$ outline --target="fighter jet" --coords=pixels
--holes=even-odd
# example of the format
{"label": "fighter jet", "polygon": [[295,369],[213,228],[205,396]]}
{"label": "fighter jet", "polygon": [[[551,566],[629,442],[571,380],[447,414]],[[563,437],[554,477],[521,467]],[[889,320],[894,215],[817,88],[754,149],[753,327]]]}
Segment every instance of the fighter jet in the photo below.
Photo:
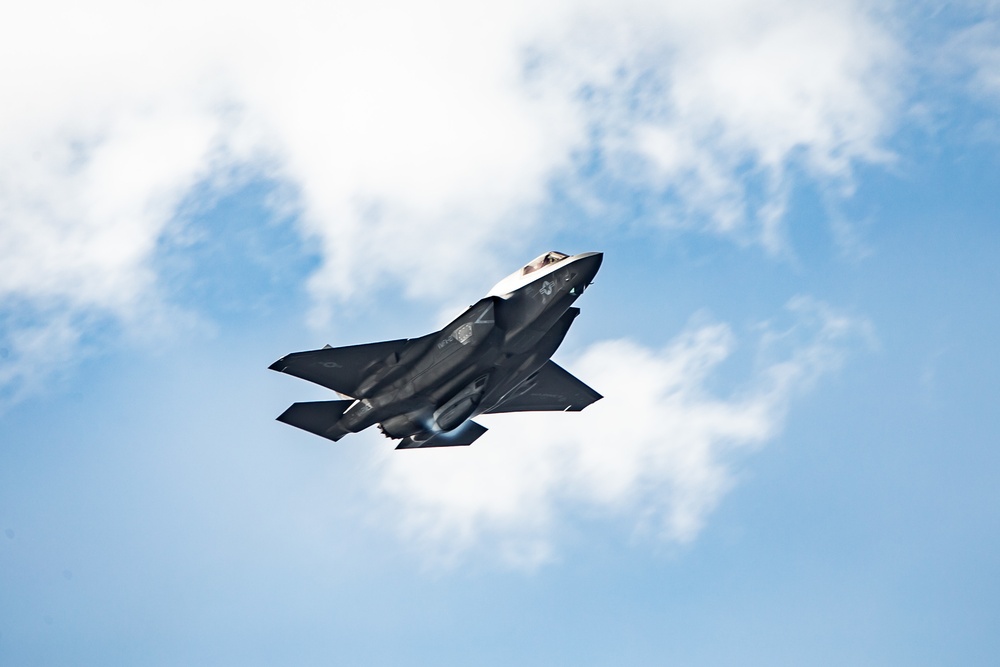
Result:
{"label": "fighter jet", "polygon": [[342,396],[343,400],[294,403],[276,419],[333,441],[377,424],[383,435],[402,440],[395,449],[406,449],[469,445],[488,430],[471,419],[481,414],[533,411],[580,411],[602,396],[551,360],[580,310],[572,305],[593,280],[601,264],[603,253],[589,252],[572,256],[553,251],[543,254],[495,285],[486,296],[441,330],[421,337],[292,353],[273,363],[269,368],[327,387]]}

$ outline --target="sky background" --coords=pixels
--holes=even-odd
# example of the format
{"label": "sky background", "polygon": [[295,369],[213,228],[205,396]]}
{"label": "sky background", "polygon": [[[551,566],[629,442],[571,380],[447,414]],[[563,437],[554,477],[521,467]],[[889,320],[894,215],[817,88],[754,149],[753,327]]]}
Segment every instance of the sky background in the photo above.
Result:
{"label": "sky background", "polygon": [[[4,9],[0,34],[0,664],[867,665],[995,665],[1000,657],[1000,307],[1000,5],[989,0],[962,3],[762,0],[477,3],[242,3],[203,1],[162,3],[32,3]],[[375,431],[331,443],[273,420],[293,401],[330,399],[326,390],[266,369],[292,351],[422,335],[440,327],[507,274],[549,249],[604,252],[603,266],[556,360],[606,396],[582,413],[486,416],[489,432],[468,449],[399,452]]]}

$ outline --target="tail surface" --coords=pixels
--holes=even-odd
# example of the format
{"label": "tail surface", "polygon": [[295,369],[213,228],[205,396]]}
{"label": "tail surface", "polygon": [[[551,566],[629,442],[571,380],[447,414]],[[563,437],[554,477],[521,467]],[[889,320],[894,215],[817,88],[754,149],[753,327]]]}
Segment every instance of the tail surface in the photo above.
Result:
{"label": "tail surface", "polygon": [[294,403],[279,416],[277,420],[334,441],[338,440],[348,432],[337,425],[343,414],[354,401],[350,400],[335,400],[333,401],[303,402]]}

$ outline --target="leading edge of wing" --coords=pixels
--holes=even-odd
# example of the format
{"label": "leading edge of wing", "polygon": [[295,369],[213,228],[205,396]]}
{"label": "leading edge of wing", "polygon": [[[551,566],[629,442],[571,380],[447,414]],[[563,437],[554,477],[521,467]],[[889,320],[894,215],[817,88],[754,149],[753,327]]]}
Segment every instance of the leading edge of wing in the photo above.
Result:
{"label": "leading edge of wing", "polygon": [[579,411],[602,398],[600,394],[554,362],[549,360],[536,374],[517,387],[501,402],[483,412],[484,414],[529,411]]}
{"label": "leading edge of wing", "polygon": [[288,354],[269,366],[271,370],[285,373],[320,385],[347,396],[354,396],[358,386],[363,380],[368,371],[380,363],[391,363],[407,344],[409,338],[389,341],[333,348],[329,347],[321,349]]}

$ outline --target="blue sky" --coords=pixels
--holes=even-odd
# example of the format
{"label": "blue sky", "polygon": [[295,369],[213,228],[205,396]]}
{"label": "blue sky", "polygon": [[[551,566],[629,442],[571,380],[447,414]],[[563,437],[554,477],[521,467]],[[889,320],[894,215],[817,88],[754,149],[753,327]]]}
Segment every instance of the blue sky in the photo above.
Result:
{"label": "blue sky", "polygon": [[[993,665],[997,661],[1000,569],[998,288],[1000,284],[1000,6],[988,1],[946,5],[875,2],[528,3],[474,8],[463,3],[247,6],[220,1],[165,6],[21,7],[0,28],[0,85],[9,104],[0,105],[0,664],[648,664]],[[494,415],[487,435],[463,451],[394,452],[390,441],[368,432],[332,444],[273,420],[292,401],[329,399],[322,389],[266,369],[290,351],[420,335],[436,329],[521,264],[549,249],[605,252],[604,265],[556,359],[606,396],[579,415]]]}

